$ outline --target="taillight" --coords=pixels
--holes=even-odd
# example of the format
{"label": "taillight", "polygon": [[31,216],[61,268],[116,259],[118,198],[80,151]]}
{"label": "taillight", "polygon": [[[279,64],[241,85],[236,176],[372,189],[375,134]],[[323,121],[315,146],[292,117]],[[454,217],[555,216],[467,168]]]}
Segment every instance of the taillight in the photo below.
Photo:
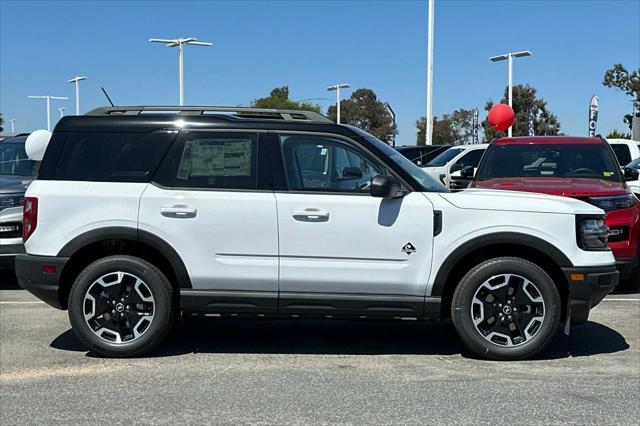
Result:
{"label": "taillight", "polygon": [[35,230],[37,225],[38,205],[38,199],[35,197],[25,197],[23,215],[23,242],[26,242],[28,238],[32,235]]}

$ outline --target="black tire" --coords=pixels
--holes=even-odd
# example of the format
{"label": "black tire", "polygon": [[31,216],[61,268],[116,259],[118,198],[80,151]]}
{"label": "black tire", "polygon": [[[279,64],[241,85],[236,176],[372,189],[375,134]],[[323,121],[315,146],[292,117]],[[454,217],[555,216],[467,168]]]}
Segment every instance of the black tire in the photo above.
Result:
{"label": "black tire", "polygon": [[[524,259],[509,257],[503,257],[484,261],[474,267],[464,276],[455,290],[452,301],[451,316],[458,334],[465,345],[479,357],[496,360],[513,360],[529,358],[545,348],[557,333],[561,315],[561,300],[558,290],[550,276],[538,266]],[[477,291],[483,291],[487,288],[479,289],[487,281],[493,279],[499,280],[500,274],[510,274],[517,275],[512,283],[516,288],[520,281],[521,276],[532,283],[540,294],[544,303],[542,324],[529,322],[537,327],[530,338],[511,337],[502,344],[498,344],[484,337],[491,334],[486,329],[481,332],[474,323],[474,317],[477,313],[478,305],[472,315],[473,301]],[[486,316],[492,316],[494,320],[491,324],[505,320],[500,324],[508,323],[501,308],[495,308],[497,303],[492,305],[496,313],[491,312]],[[525,322],[527,317],[521,314],[513,313],[513,318],[521,318]],[[485,324],[488,329],[491,317],[484,323],[480,323],[479,327]],[[485,316],[484,309],[490,309],[483,307],[481,319]],[[518,343],[514,346],[505,346],[514,342]],[[490,299],[488,295],[483,304]],[[504,296],[508,299],[512,302],[513,298]],[[498,315],[502,316],[496,322]],[[498,336],[496,340],[503,340]]]}
{"label": "black tire", "polygon": [[[172,301],[173,293],[171,284],[160,270],[145,260],[136,257],[123,255],[114,255],[97,260],[85,268],[78,276],[71,289],[68,306],[69,316],[73,331],[81,342],[91,350],[103,355],[111,357],[128,357],[140,355],[150,351],[164,340],[171,328],[176,314],[175,305]],[[85,318],[85,312],[87,308],[85,297],[95,281],[104,276],[110,277],[120,271],[138,278],[146,285],[144,291],[152,302],[140,302],[150,306],[145,308],[152,312],[152,318],[139,337],[119,343],[108,341],[96,334]],[[119,297],[127,291],[131,292],[132,285],[121,285]],[[114,314],[108,313],[102,316],[101,321],[108,315],[111,319]],[[109,300],[99,302],[106,304],[101,306],[109,306]],[[94,311],[99,308],[96,301],[93,307]],[[131,324],[126,320],[122,319],[122,324]],[[118,314],[124,318],[127,313]],[[111,326],[116,323],[104,322]],[[97,292],[104,287],[96,287]],[[118,291],[114,286],[113,293]]]}

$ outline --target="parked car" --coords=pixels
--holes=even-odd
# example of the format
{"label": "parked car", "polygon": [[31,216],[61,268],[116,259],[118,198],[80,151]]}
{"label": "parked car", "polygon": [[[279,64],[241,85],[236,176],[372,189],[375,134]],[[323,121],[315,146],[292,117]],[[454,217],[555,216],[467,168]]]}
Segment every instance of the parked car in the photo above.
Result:
{"label": "parked car", "polygon": [[24,239],[27,253],[15,259],[19,284],[52,306],[69,310],[70,323],[82,344],[106,356],[134,356],[149,351],[163,340],[180,311],[244,316],[285,317],[442,319],[451,317],[463,342],[480,357],[503,360],[530,357],[552,341],[560,322],[584,323],[593,309],[619,282],[614,258],[609,249],[603,210],[570,198],[497,191],[451,193],[396,150],[358,128],[336,124],[316,112],[241,108],[165,107],[103,107],[84,116],[66,116],[59,121],[47,146],[38,177],[27,190],[24,212]]}
{"label": "parked car", "polygon": [[438,155],[451,147],[451,145],[419,145],[417,146],[405,146],[397,147],[396,149],[415,164],[419,166],[424,166],[430,161]]}
{"label": "parked car", "polygon": [[632,140],[626,139],[607,139],[607,141],[611,146],[618,160],[619,164],[623,165],[627,164],[633,160],[640,158],[640,142]]}
{"label": "parked car", "polygon": [[[430,161],[423,168],[426,172],[434,178],[442,183],[448,188],[452,188],[452,175],[468,166],[477,167],[488,145],[489,144],[472,144],[464,145],[454,146],[443,152]],[[454,189],[461,189],[455,181]]]}
{"label": "parked car", "polygon": [[17,136],[0,141],[0,269],[13,269],[14,259],[17,254],[25,252],[22,242],[22,207],[24,200],[24,194],[28,186],[34,178],[37,171],[38,163],[31,160],[27,157],[24,146],[27,135]]}
{"label": "parked car", "polygon": [[[594,205],[607,212],[606,223],[609,228],[609,246],[615,255],[623,284],[636,289],[640,284],[640,204],[624,181],[638,181],[638,171],[631,168],[620,169],[613,151],[604,139],[573,137],[519,137],[501,139],[491,144],[479,166],[471,187],[533,192],[573,197]],[[473,170],[465,170],[467,175],[471,174]]]}

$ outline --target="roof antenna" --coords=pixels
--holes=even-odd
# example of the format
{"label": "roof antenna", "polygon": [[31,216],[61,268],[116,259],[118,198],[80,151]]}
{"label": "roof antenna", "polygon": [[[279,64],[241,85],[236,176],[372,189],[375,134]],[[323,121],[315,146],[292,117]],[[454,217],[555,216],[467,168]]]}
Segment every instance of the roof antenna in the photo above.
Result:
{"label": "roof antenna", "polygon": [[111,106],[113,107],[115,106],[111,99],[104,88],[105,87],[101,87],[101,89]]}

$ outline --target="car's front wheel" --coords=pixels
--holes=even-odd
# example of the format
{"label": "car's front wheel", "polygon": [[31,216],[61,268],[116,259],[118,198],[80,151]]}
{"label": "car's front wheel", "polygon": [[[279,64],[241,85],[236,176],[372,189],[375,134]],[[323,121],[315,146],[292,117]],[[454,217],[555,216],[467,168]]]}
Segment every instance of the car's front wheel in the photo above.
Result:
{"label": "car's front wheel", "polygon": [[172,302],[172,287],[168,280],[160,270],[145,260],[131,256],[118,255],[102,258],[92,263],[79,274],[71,290],[69,298],[69,316],[72,327],[79,340],[90,349],[107,356],[125,357],[139,355],[149,351],[163,341],[170,329],[175,315]]}
{"label": "car's front wheel", "polygon": [[561,314],[561,300],[558,290],[549,275],[540,267],[524,259],[509,257],[504,257],[484,261],[472,268],[463,278],[455,290],[452,302],[451,315],[458,334],[464,343],[477,355],[487,359],[508,360],[528,358],[539,352],[550,343],[557,331]]}

